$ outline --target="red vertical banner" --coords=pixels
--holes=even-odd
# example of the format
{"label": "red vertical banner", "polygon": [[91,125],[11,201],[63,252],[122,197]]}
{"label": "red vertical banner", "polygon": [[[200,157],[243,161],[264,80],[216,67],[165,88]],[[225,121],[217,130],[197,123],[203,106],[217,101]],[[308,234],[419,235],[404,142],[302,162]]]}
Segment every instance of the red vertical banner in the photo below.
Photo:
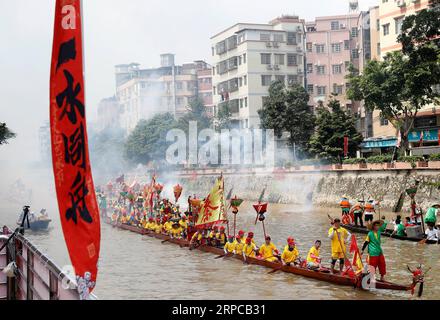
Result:
{"label": "red vertical banner", "polygon": [[347,157],[348,155],[348,145],[349,139],[348,141],[348,136],[344,136],[344,157]]}
{"label": "red vertical banner", "polygon": [[78,288],[82,299],[86,299],[95,286],[98,271],[97,267],[100,249],[100,220],[93,181],[89,158],[86,124],[85,95],[84,88],[81,7],[81,0],[56,0],[53,46],[50,81],[50,114],[52,157],[56,191],[61,223],[70,258],[75,271]]}

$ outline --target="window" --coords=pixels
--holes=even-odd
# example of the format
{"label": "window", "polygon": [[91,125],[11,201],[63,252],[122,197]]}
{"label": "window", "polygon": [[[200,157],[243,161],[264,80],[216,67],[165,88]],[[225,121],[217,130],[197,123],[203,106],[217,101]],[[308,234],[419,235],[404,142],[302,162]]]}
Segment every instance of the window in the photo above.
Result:
{"label": "window", "polygon": [[274,34],[273,37],[274,41],[279,42],[283,42],[284,40],[284,35],[282,34]]}
{"label": "window", "polygon": [[239,87],[241,87],[243,83],[243,80],[240,76],[239,81]]}
{"label": "window", "polygon": [[382,26],[383,28],[383,35],[385,36],[389,34],[390,30],[389,31],[390,27],[390,24],[388,24],[390,23],[386,24]]}
{"label": "window", "polygon": [[287,65],[290,66],[296,66],[297,64],[297,55],[295,54],[288,54],[287,57]]}
{"label": "window", "polygon": [[283,75],[276,75],[275,77],[275,81],[279,81],[284,84],[285,82],[285,76]]}
{"label": "window", "polygon": [[297,43],[297,37],[295,32],[288,32],[287,35],[287,44],[290,45],[296,45]]}
{"label": "window", "polygon": [[298,76],[296,75],[288,75],[288,84],[290,85],[297,84],[298,82]]}
{"label": "window", "polygon": [[261,55],[261,64],[263,64],[270,65],[271,63],[271,54],[263,53]]}
{"label": "window", "polygon": [[396,34],[400,34],[402,31],[402,26],[404,18],[405,17],[398,17],[400,18],[395,18],[395,32]]}
{"label": "window", "polygon": [[312,84],[308,84],[307,87],[307,91],[308,93],[313,95],[314,93],[314,85]]}
{"label": "window", "polygon": [[377,55],[380,56],[381,54],[381,46],[380,42],[378,43],[377,44]]}
{"label": "window", "polygon": [[338,64],[334,65],[332,65],[332,70],[333,74],[341,74],[342,72],[342,65]]}
{"label": "window", "polygon": [[348,71],[350,66],[350,61],[346,61],[344,62],[345,70],[346,71]]}
{"label": "window", "polygon": [[313,64],[309,63],[308,63],[306,67],[307,73],[309,74],[313,73]]}
{"label": "window", "polygon": [[176,82],[176,86],[177,90],[182,90],[183,88],[183,83],[181,82]]}
{"label": "window", "polygon": [[376,22],[376,31],[380,31],[380,19],[377,19]]}
{"label": "window", "polygon": [[222,41],[216,44],[216,53],[219,55],[225,53],[227,51],[226,48],[226,41]]}
{"label": "window", "polygon": [[322,75],[326,74],[325,73],[325,66],[323,65],[318,66],[316,67],[317,73],[317,74]]}
{"label": "window", "polygon": [[246,74],[243,78],[244,82],[243,80],[245,87],[247,84],[247,77]]}
{"label": "window", "polygon": [[243,108],[243,99],[241,99],[243,98],[239,99],[239,105],[240,109]]}
{"label": "window", "polygon": [[340,28],[340,26],[339,21],[331,21],[331,30],[339,30]]}
{"label": "window", "polygon": [[380,117],[380,126],[387,126],[388,124],[388,120],[382,117]]}
{"label": "window", "polygon": [[274,54],[274,61],[276,65],[284,65],[284,54]]}
{"label": "window", "polygon": [[241,65],[242,63],[242,56],[238,56],[238,65]]}
{"label": "window", "polygon": [[351,36],[354,38],[358,37],[358,31],[357,27],[352,27],[351,32]]}
{"label": "window", "polygon": [[342,95],[343,93],[343,85],[341,85],[333,84],[333,93],[337,95]]}
{"label": "window", "polygon": [[244,107],[247,107],[248,105],[248,99],[246,96],[244,99]]}
{"label": "window", "polygon": [[215,48],[214,47],[210,48],[212,49],[212,56],[216,55],[215,54]]}
{"label": "window", "polygon": [[349,50],[350,48],[350,41],[348,40],[344,40],[344,48],[345,50]]}
{"label": "window", "polygon": [[312,50],[313,44],[311,42],[307,42],[306,44],[306,48],[307,52],[312,52]]}
{"label": "window", "polygon": [[319,86],[318,85],[317,90],[318,95],[325,95],[326,93],[326,86]]}
{"label": "window", "polygon": [[271,75],[262,75],[261,78],[261,82],[262,86],[270,86],[272,79]]}
{"label": "window", "polygon": [[184,101],[183,97],[177,97],[176,100],[177,105],[181,105],[185,102]]}
{"label": "window", "polygon": [[317,44],[316,47],[316,53],[324,53],[325,51],[325,45],[323,44]]}
{"label": "window", "polygon": [[270,41],[270,34],[265,33],[261,33],[260,36],[260,41]]}
{"label": "window", "polygon": [[359,54],[358,49],[352,49],[351,53],[352,59],[357,59],[359,58]]}
{"label": "window", "polygon": [[339,43],[333,43],[331,44],[332,52],[335,53],[339,53],[341,50],[341,44]]}
{"label": "window", "polygon": [[246,53],[244,53],[243,56],[243,63],[246,64]]}

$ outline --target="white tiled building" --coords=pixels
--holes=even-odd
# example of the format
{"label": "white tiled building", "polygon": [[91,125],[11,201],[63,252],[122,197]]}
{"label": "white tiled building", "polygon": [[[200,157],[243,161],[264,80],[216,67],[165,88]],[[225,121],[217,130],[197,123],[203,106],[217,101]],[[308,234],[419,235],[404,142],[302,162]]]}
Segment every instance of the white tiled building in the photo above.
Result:
{"label": "white tiled building", "polygon": [[263,100],[268,94],[268,89],[272,81],[281,80],[288,84],[298,83],[305,86],[304,70],[305,36],[304,21],[295,16],[282,16],[266,24],[238,23],[217,34],[212,37],[213,93],[213,102],[216,111],[222,103],[228,102],[232,115],[232,119],[237,127],[245,128],[258,127],[260,122],[257,111],[262,108]]}

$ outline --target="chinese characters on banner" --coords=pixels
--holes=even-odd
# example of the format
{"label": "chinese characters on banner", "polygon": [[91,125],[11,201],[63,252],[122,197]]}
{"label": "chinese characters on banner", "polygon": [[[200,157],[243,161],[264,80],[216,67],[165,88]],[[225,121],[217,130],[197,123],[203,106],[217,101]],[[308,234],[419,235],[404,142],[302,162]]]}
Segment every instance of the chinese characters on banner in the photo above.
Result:
{"label": "chinese characters on banner", "polygon": [[81,10],[80,0],[57,0],[56,5],[50,83],[50,113],[52,156],[55,183],[62,227],[70,258],[77,277],[78,287],[82,298],[87,298],[89,294],[94,288],[97,276],[97,266],[100,248],[100,227],[99,210],[97,204],[89,159],[86,123],[85,100],[83,69]]}

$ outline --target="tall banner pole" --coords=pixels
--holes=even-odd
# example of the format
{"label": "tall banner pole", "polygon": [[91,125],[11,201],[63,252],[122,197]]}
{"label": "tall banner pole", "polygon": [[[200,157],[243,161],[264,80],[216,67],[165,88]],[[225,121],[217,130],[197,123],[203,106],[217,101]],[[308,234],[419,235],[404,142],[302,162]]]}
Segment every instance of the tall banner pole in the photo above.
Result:
{"label": "tall banner pole", "polygon": [[97,277],[100,246],[100,216],[97,204],[89,157],[86,118],[83,66],[82,21],[80,0],[57,0],[55,10],[53,46],[50,79],[50,115],[52,158],[55,184],[61,223],[69,255],[75,272],[78,289],[81,299],[87,299],[95,286]]}

